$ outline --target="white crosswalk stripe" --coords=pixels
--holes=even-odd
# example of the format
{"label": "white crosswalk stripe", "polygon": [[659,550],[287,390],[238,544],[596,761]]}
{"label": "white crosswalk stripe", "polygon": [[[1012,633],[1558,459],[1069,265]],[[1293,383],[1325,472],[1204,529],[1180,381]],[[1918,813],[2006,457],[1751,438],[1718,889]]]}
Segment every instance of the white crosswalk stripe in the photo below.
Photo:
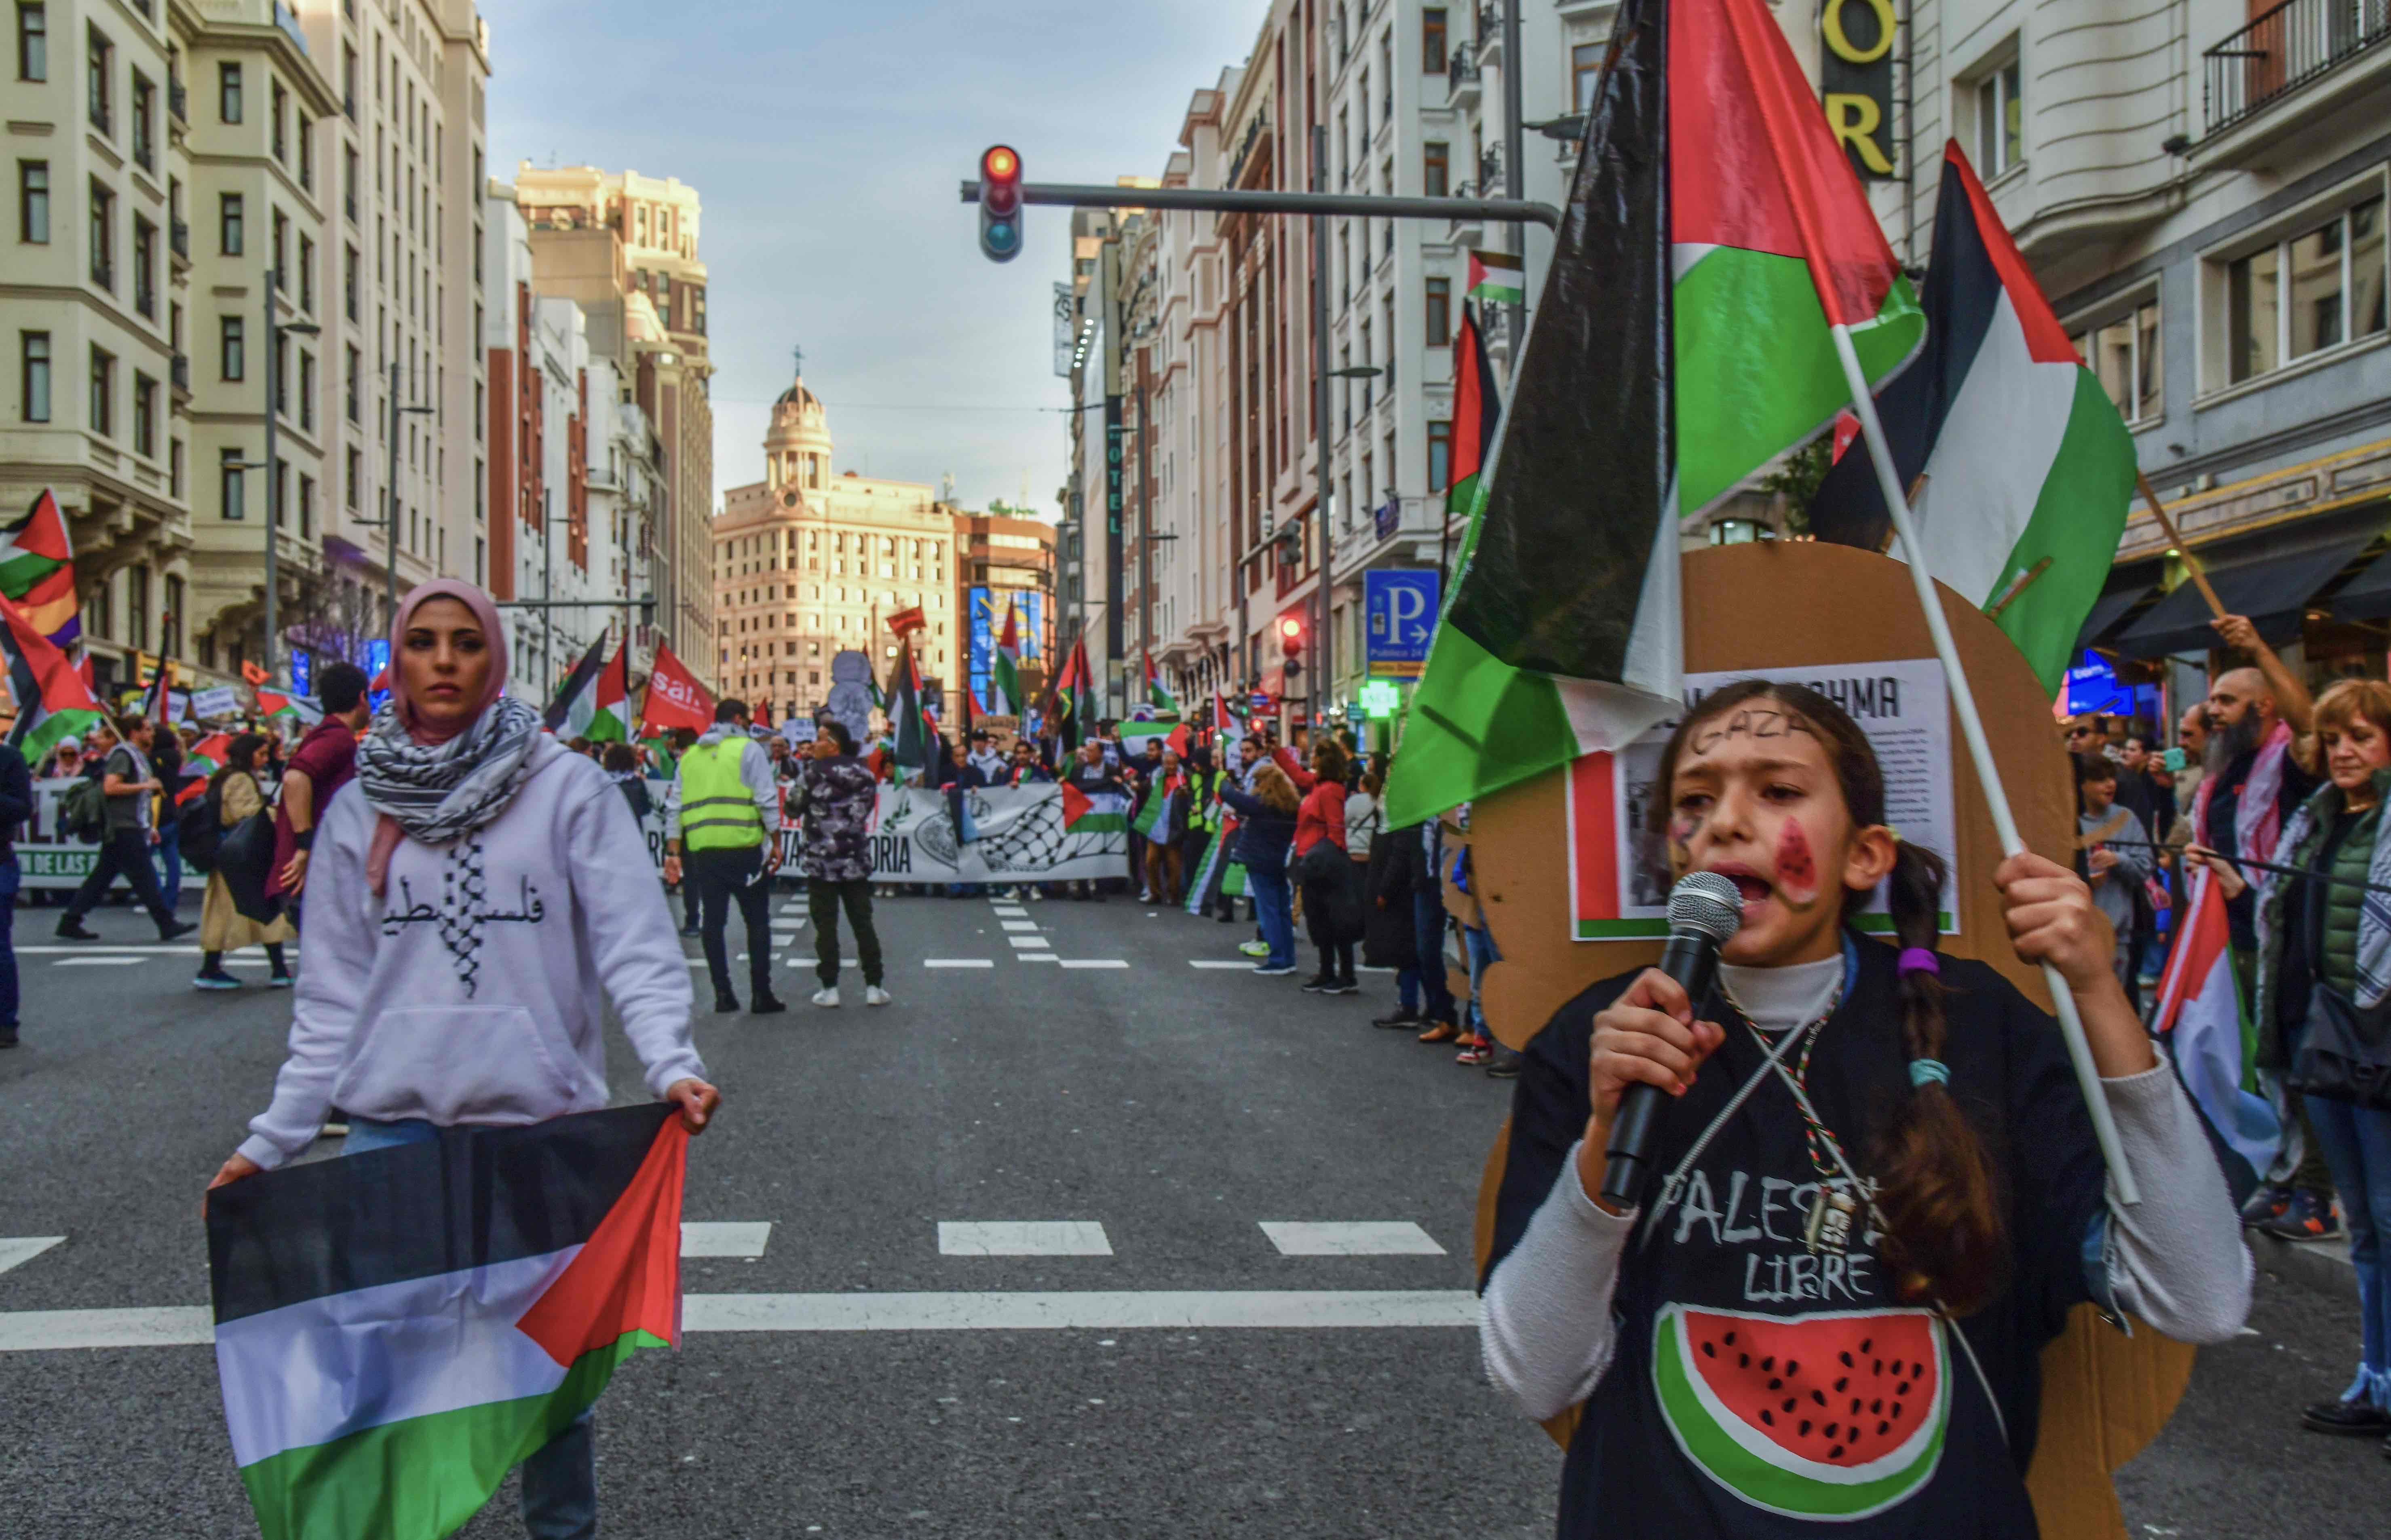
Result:
{"label": "white crosswalk stripe", "polygon": [[1382,1255],[1444,1255],[1444,1249],[1412,1222],[1261,1222],[1259,1226],[1282,1256],[1298,1257]]}
{"label": "white crosswalk stripe", "polygon": [[55,1236],[36,1237],[0,1237],[0,1273],[5,1273],[63,1243],[66,1237]]}
{"label": "white crosswalk stripe", "polygon": [[1113,1250],[1102,1223],[1091,1221],[1009,1222],[940,1222],[937,1226],[939,1253],[948,1256],[1113,1256]]}
{"label": "white crosswalk stripe", "polygon": [[978,958],[934,958],[922,960],[924,968],[938,969],[986,969],[994,967],[993,960]]}
{"label": "white crosswalk stripe", "polygon": [[683,1258],[758,1258],[764,1256],[772,1226],[771,1222],[682,1222],[680,1253]]}
{"label": "white crosswalk stripe", "polygon": [[1103,960],[1060,959],[1060,966],[1066,969],[1126,969],[1131,965],[1124,960],[1112,959]]}

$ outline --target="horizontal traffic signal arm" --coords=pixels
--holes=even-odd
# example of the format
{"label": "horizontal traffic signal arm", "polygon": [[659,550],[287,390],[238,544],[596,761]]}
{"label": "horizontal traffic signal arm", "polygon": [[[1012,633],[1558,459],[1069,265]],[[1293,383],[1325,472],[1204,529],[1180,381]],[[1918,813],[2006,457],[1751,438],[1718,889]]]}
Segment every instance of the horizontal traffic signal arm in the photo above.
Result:
{"label": "horizontal traffic signal arm", "polygon": [[[1508,223],[1533,223],[1557,229],[1560,213],[1550,204],[1531,201],[1333,194],[1298,191],[1128,188],[1110,186],[1022,183],[1019,190],[1023,203],[1058,206],[1414,218],[1450,220],[1461,218]],[[975,179],[961,183],[962,202],[981,202],[981,183]]]}

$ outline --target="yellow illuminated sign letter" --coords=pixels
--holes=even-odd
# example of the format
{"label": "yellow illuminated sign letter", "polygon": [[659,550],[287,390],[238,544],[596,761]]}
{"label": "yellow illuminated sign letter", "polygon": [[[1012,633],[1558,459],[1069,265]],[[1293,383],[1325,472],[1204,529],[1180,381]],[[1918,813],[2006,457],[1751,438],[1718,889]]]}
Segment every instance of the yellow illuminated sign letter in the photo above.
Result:
{"label": "yellow illuminated sign letter", "polygon": [[1865,96],[1847,93],[1827,94],[1822,104],[1836,140],[1849,151],[1855,152],[1870,172],[1881,176],[1893,176],[1894,168],[1874,137],[1881,123],[1881,113],[1877,102]]}
{"label": "yellow illuminated sign letter", "polygon": [[1893,45],[1896,20],[1893,0],[1861,0],[1875,15],[1878,35],[1873,46],[1864,51],[1852,45],[1843,24],[1842,12],[1849,0],[1827,0],[1819,18],[1823,40],[1838,58],[1857,67],[1871,64],[1888,56]]}

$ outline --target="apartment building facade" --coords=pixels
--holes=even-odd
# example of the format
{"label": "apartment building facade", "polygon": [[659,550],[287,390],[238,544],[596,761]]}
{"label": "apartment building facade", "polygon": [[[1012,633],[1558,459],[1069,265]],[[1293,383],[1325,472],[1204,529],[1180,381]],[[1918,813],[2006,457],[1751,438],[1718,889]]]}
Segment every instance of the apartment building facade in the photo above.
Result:
{"label": "apartment building facade", "polygon": [[537,292],[575,300],[591,320],[592,348],[616,364],[662,447],[666,466],[663,505],[654,515],[654,624],[676,655],[711,688],[719,652],[713,617],[715,483],[707,322],[707,272],[699,252],[702,209],[698,191],[677,180],[585,166],[537,168],[521,163],[510,192],[529,227]]}

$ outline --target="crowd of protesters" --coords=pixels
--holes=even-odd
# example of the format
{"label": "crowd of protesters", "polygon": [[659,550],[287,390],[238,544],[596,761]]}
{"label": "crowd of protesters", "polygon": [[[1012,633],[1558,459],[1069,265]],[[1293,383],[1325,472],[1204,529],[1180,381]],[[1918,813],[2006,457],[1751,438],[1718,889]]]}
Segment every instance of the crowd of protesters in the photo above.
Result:
{"label": "crowd of protesters", "polygon": [[2225,650],[2240,656],[2214,674],[2206,697],[2181,712],[2172,749],[2131,721],[2091,716],[2074,718],[2065,729],[2079,796],[2079,869],[2118,933],[2117,972],[2154,1021],[2167,1003],[2157,997],[2166,950],[2187,921],[2191,877],[2204,868],[2222,897],[2253,1082],[2270,1104],[2282,1141],[2242,1210],[2244,1225],[2291,1243],[2346,1241],[2359,1288],[2360,1353],[2348,1388],[2303,1410],[2301,1423],[2314,1431],[2381,1438],[2391,1458],[2391,1281],[2385,1276],[2385,1238],[2391,1234],[2391,842],[2379,837],[2383,796],[2391,787],[2391,686],[2373,679],[2344,678],[2315,696],[2242,616],[2216,622]]}

